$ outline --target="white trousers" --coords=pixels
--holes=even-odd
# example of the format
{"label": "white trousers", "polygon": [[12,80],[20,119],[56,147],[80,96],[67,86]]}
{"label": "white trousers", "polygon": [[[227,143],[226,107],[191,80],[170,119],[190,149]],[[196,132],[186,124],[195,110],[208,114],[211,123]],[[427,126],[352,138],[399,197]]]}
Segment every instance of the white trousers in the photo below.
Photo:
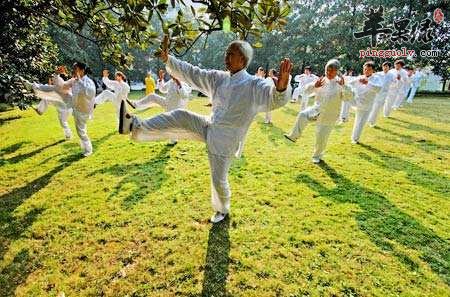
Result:
{"label": "white trousers", "polygon": [[271,123],[272,119],[272,116],[270,110],[269,112],[265,112],[265,123]]}
{"label": "white trousers", "polygon": [[300,111],[305,110],[308,106],[309,101],[309,97],[307,95],[303,94],[301,94],[301,98]]}
{"label": "white trousers", "polygon": [[377,96],[374,101],[371,111],[368,118],[368,122],[372,125],[375,125],[378,118],[379,113],[382,109],[385,103],[385,96],[381,97],[379,97]]}
{"label": "white trousers", "polygon": [[74,110],[73,112],[76,128],[77,133],[80,139],[80,145],[84,153],[92,153],[93,150],[91,141],[90,140],[87,133],[87,122],[90,117],[90,114],[85,113]]}
{"label": "white trousers", "polygon": [[353,128],[352,137],[351,136],[352,141],[358,142],[362,133],[364,127],[368,119],[371,112],[371,109],[365,110],[361,110],[357,109]]}
{"label": "white trousers", "polygon": [[60,103],[56,101],[51,101],[44,99],[42,99],[39,103],[37,107],[38,113],[42,114],[47,110],[50,105],[54,105],[56,107],[58,114],[58,118],[60,125],[63,129],[64,135],[66,138],[70,138],[72,135],[72,133],[68,123],[68,118],[71,113],[72,113],[72,109],[67,107],[64,103]]}
{"label": "white trousers", "polygon": [[[334,125],[326,125],[317,123],[316,126],[316,140],[314,149],[313,158],[322,158],[324,154],[328,140],[330,134],[332,130]],[[299,138],[309,122],[314,121],[317,116],[316,111],[311,108],[305,110],[300,112],[297,117],[296,122],[292,130],[289,134],[289,138],[295,140]]]}
{"label": "white trousers", "polygon": [[[208,130],[208,122],[206,117],[183,109],[177,109],[172,111],[163,113],[151,118],[142,121],[137,118],[133,123],[131,138],[137,141],[149,141],[165,139],[175,137],[179,139],[184,139],[197,140],[206,142]],[[221,156],[208,152],[208,157],[210,166],[211,180],[211,198],[212,208],[216,211],[224,213],[228,213],[230,208],[230,203],[231,193],[228,178],[228,173],[232,160],[232,156]]]}
{"label": "white trousers", "polygon": [[391,113],[392,112],[393,106],[397,97],[397,92],[392,93],[391,91],[387,96],[385,102],[383,111],[384,117],[389,117]]}
{"label": "white trousers", "polygon": [[410,90],[410,93],[407,100],[408,103],[412,103],[415,95],[418,88],[417,86],[413,86]]}
{"label": "white trousers", "polygon": [[116,119],[119,120],[120,114],[120,108],[121,102],[122,100],[114,93],[108,90],[105,90],[97,96],[95,98],[95,104],[102,104],[108,101],[112,102],[114,104],[116,111]]}
{"label": "white trousers", "polygon": [[301,92],[301,88],[300,87],[296,87],[293,92],[292,97],[292,101],[296,101],[295,102],[297,101],[299,97]]}
{"label": "white trousers", "polygon": [[341,110],[340,115],[339,117],[341,121],[347,121],[349,117],[349,115],[351,104],[349,101],[343,101],[341,105]]}
{"label": "white trousers", "polygon": [[394,108],[398,108],[402,105],[404,100],[406,99],[407,93],[409,91],[406,91],[402,89],[402,90],[399,91],[397,96],[394,102],[393,106]]}

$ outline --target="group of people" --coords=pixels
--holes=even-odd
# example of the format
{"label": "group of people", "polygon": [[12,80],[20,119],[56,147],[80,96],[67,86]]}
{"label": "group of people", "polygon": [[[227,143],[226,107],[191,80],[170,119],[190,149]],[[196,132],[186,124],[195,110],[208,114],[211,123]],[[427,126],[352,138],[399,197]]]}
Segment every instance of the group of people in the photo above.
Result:
{"label": "group of people", "polygon": [[[310,67],[305,67],[305,73],[294,78],[299,85],[292,94],[290,85],[292,64],[288,57],[282,60],[278,71],[271,69],[267,75],[261,66],[255,75],[248,74],[247,69],[252,60],[253,50],[249,43],[239,40],[231,42],[225,52],[225,63],[226,71],[202,69],[169,55],[169,39],[165,37],[161,46],[160,58],[165,64],[170,80],[164,81],[164,72],[160,71],[157,82],[149,83],[145,97],[134,101],[127,99],[130,89],[122,72],[116,72],[115,80],[110,80],[108,71],[103,71],[103,82],[111,91],[107,90],[95,97],[95,88],[93,82],[86,75],[86,66],[81,63],[75,63],[73,77],[66,80],[59,69],[48,85],[31,84],[37,95],[47,102],[41,105],[54,104],[58,109],[64,132],[68,128],[66,115],[72,111],[85,156],[92,154],[92,146],[86,132],[86,120],[91,117],[94,106],[110,100],[116,107],[119,133],[128,135],[135,141],[170,140],[172,145],[182,138],[206,142],[211,176],[211,201],[214,212],[210,222],[219,222],[226,217],[230,209],[231,190],[228,181],[228,173],[233,157],[240,155],[250,125],[259,112],[266,112],[265,122],[270,124],[271,118],[270,112],[285,105],[291,100],[295,103],[301,95],[301,107],[293,128],[285,137],[293,142],[300,137],[307,124],[311,121],[316,121],[316,142],[313,157],[313,163],[319,163],[322,159],[331,130],[340,117],[342,104],[347,103],[356,108],[355,124],[352,135],[352,142],[357,143],[367,121],[374,125],[379,111],[384,104],[385,114],[389,115],[391,109],[401,104],[405,98],[405,84],[410,81],[412,75],[403,69],[403,61],[396,61],[394,69],[390,69],[389,62],[383,63],[383,72],[375,73],[375,64],[370,60],[363,65],[363,75],[355,77],[337,75],[341,66],[338,60],[332,59],[325,65],[323,78],[313,75]],[[206,116],[195,113],[186,109],[186,103],[193,89],[199,91],[210,98],[212,105],[211,116]],[[134,109],[145,109],[153,104],[158,104],[164,108],[165,112],[144,120],[128,112],[128,106]],[[314,96],[314,104],[308,107],[308,99]],[[58,99],[51,99],[52,92],[57,94]],[[154,93],[157,88],[165,97]]]}

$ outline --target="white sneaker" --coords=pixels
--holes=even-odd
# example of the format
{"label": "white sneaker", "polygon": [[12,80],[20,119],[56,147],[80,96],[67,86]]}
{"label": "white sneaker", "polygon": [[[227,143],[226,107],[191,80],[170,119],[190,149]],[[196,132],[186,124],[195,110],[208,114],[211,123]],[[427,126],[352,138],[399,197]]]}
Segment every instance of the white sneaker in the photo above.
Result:
{"label": "white sneaker", "polygon": [[359,144],[359,141],[353,140],[351,140],[351,143],[354,144]]}
{"label": "white sneaker", "polygon": [[369,127],[374,128],[376,125],[373,123],[369,123]]}
{"label": "white sneaker", "polygon": [[91,151],[87,151],[83,153],[84,158],[85,157],[89,157],[88,156],[92,155],[93,152]]}
{"label": "white sneaker", "polygon": [[128,134],[130,133],[132,128],[133,116],[128,113],[127,111],[126,104],[124,100],[123,101],[122,99],[120,108],[119,127],[119,133],[122,134]]}
{"label": "white sneaker", "polygon": [[211,218],[211,220],[210,218],[211,223],[217,223],[225,219],[227,215],[228,214],[225,214],[220,212],[216,212]]}
{"label": "white sneaker", "polygon": [[312,161],[314,164],[319,164],[321,161],[322,160],[318,157],[314,157],[313,156]]}

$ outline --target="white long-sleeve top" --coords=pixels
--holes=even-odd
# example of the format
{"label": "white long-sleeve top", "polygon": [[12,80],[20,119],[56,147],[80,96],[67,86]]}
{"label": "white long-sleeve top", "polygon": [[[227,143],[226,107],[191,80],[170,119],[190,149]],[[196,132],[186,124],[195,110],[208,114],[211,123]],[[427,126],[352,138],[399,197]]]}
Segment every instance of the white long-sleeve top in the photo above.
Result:
{"label": "white long-sleeve top", "polygon": [[423,73],[421,71],[417,70],[416,71],[412,77],[411,79],[411,83],[412,87],[419,87],[421,79],[422,79],[423,75]]}
{"label": "white long-sleeve top", "polygon": [[[410,79],[408,76],[407,71],[402,68],[403,69],[398,70],[394,69],[392,69],[388,72],[392,72],[395,76],[395,82],[391,84],[390,89],[389,87],[389,92],[395,93],[399,91],[404,89],[406,85],[410,83]],[[398,79],[398,76],[400,76],[400,79]]]}
{"label": "white long-sleeve top", "polygon": [[[49,99],[55,101],[61,101],[70,107],[72,103],[72,93],[70,85],[66,85],[63,79],[58,75],[53,75],[53,85],[33,83],[33,89],[42,91],[46,93],[37,92],[35,91],[36,95],[42,99]],[[57,93],[52,96],[52,92]]]}
{"label": "white long-sleeve top", "polygon": [[396,82],[397,78],[396,73],[392,71],[392,69],[387,72],[381,71],[374,74],[374,75],[378,76],[382,84],[382,86],[377,96],[383,96],[383,98],[386,96],[392,84]]}
{"label": "white long-sleeve top", "polygon": [[73,106],[74,110],[84,113],[91,114],[93,110],[95,100],[96,90],[94,82],[86,75],[79,79],[72,78],[64,84],[72,86],[73,100]]}
{"label": "white long-sleeve top", "polygon": [[116,103],[120,103],[122,100],[126,100],[130,91],[130,87],[126,82],[122,81],[120,82],[115,80],[111,80],[107,77],[103,77],[102,80],[105,85],[110,89],[113,90],[116,95]]}
{"label": "white long-sleeve top", "polygon": [[212,101],[212,113],[208,121],[207,143],[209,152],[213,154],[225,156],[231,156],[235,154],[245,137],[251,123],[258,112],[269,111],[280,107],[284,105],[288,102],[290,94],[286,91],[278,92],[275,87],[268,84],[265,80],[251,75],[244,69],[232,75],[228,72],[216,70],[207,70],[201,69],[186,62],[181,61],[172,56],[169,56],[166,66],[168,73],[187,83],[195,89],[207,95]]}
{"label": "white long-sleeve top", "polygon": [[299,83],[298,87],[302,90],[309,84],[316,81],[318,78],[316,75],[312,74],[306,75],[308,74],[302,73],[304,74],[296,75],[293,80]]}
{"label": "white long-sleeve top", "polygon": [[314,96],[315,101],[313,106],[309,110],[313,111],[310,116],[314,117],[314,113],[318,113],[317,122],[318,124],[327,125],[334,125],[339,117],[342,101],[352,100],[354,95],[351,87],[345,84],[343,86],[338,83],[339,77],[331,80],[324,76],[324,85],[318,88],[315,87],[315,81],[310,83],[305,86],[304,91],[305,95],[310,96]]}
{"label": "white long-sleeve top", "polygon": [[[364,111],[370,110],[372,108],[374,100],[376,96],[382,88],[383,84],[383,80],[377,75],[372,75],[368,77],[361,75],[346,83],[353,88],[355,95],[354,100],[351,102],[356,106],[357,110]],[[364,84],[359,81],[362,78],[367,78],[369,83]]]}
{"label": "white long-sleeve top", "polygon": [[185,109],[187,105],[188,99],[190,95],[192,90],[190,86],[184,82],[180,81],[181,87],[171,78],[168,82],[161,81],[163,82],[158,82],[158,88],[161,93],[166,94],[165,96],[167,104],[165,108],[169,111],[172,110],[182,108],[180,109]]}

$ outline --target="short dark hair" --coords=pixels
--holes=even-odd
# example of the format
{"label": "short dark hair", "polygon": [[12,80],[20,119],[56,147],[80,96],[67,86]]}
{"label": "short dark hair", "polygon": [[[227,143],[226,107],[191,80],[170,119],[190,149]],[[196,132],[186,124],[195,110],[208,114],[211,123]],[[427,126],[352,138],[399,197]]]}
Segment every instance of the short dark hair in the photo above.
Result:
{"label": "short dark hair", "polygon": [[306,70],[312,71],[312,67],[311,66],[307,66],[303,69]]}
{"label": "short dark hair", "polygon": [[392,67],[392,63],[388,61],[386,61],[381,65],[384,66],[388,66],[389,68]]}
{"label": "short dark hair", "polygon": [[84,63],[80,62],[79,63],[78,61],[73,64],[73,68],[78,68],[82,70],[84,70],[85,74],[90,74],[91,72],[90,68]]}
{"label": "short dark hair", "polygon": [[400,59],[401,60],[396,60],[394,63],[394,65],[399,64],[403,67],[405,66],[405,62],[404,61]]}
{"label": "short dark hair", "polygon": [[367,66],[373,69],[374,71],[375,69],[375,63],[372,61],[366,61],[364,64],[364,66]]}

